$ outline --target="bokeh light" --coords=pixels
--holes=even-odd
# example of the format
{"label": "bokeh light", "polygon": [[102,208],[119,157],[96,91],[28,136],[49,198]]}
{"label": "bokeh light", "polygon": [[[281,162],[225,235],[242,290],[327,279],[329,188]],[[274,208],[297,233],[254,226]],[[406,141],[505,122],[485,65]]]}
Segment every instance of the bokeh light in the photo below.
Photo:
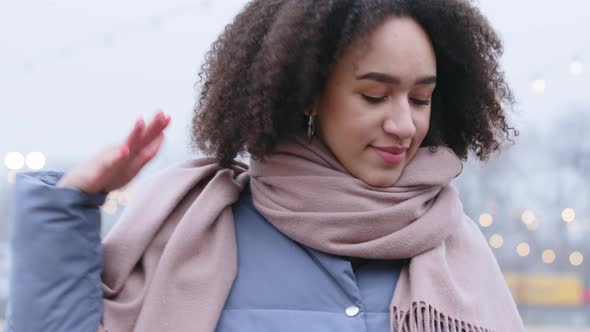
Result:
{"label": "bokeh light", "polygon": [[519,244],[518,244],[516,249],[517,253],[520,257],[525,257],[529,255],[530,253],[530,247],[528,243],[524,242],[523,242]]}
{"label": "bokeh light", "polygon": [[484,213],[480,215],[479,220],[480,225],[485,228],[490,227],[493,223],[493,218],[491,214],[487,213]]}
{"label": "bokeh light", "polygon": [[46,158],[44,154],[40,152],[31,152],[27,154],[25,159],[27,167],[31,169],[32,170],[39,170],[43,168],[45,166],[46,162]]}
{"label": "bokeh light", "polygon": [[537,79],[533,81],[532,85],[533,91],[539,94],[540,94],[544,93],[546,88],[546,84],[545,80],[541,79]]}
{"label": "bokeh light", "polygon": [[550,249],[546,249],[548,250],[544,250],[542,254],[542,259],[544,263],[549,264],[553,263],[555,261],[556,257],[556,255],[554,251]]}
{"label": "bokeh light", "polygon": [[584,258],[582,253],[577,251],[570,253],[569,260],[572,266],[578,266],[582,265],[583,261]]}
{"label": "bokeh light", "polygon": [[576,216],[575,211],[571,208],[567,208],[562,211],[561,216],[562,220],[567,223],[570,223],[574,221]]}
{"label": "bokeh light", "polygon": [[522,222],[527,225],[529,225],[535,222],[536,218],[536,217],[533,211],[529,210],[526,210],[522,213],[521,218]]}
{"label": "bokeh light", "polygon": [[504,240],[502,236],[498,234],[495,234],[491,236],[489,240],[490,246],[493,248],[498,249],[502,247],[504,243]]}
{"label": "bokeh light", "polygon": [[25,164],[25,158],[22,153],[18,152],[9,152],[5,154],[4,162],[6,167],[10,170],[19,170],[23,168]]}

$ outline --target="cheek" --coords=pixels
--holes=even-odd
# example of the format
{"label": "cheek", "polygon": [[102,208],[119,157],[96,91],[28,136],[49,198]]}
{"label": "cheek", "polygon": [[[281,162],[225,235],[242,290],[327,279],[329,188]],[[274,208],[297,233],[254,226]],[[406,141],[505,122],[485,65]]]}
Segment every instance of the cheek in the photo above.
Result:
{"label": "cheek", "polygon": [[427,134],[429,129],[430,123],[430,111],[428,111],[418,115],[417,116],[415,120],[416,132],[416,138],[422,141]]}
{"label": "cheek", "polygon": [[351,139],[356,134],[362,132],[363,128],[366,127],[367,117],[362,115],[364,114],[363,109],[352,100],[352,98],[346,98],[345,100],[341,100],[337,103],[333,103],[330,107],[323,110],[323,115],[320,111],[320,120],[323,124],[326,134],[340,136],[339,139]]}

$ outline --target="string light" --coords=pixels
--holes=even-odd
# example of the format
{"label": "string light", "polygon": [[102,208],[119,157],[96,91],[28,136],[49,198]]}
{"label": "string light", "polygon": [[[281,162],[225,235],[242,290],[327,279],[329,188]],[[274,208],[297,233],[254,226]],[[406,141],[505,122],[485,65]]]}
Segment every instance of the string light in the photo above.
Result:
{"label": "string light", "polygon": [[26,155],[26,163],[27,167],[33,170],[38,170],[42,169],[45,165],[46,161],[46,158],[44,154],[40,152],[31,152]]}
{"label": "string light", "polygon": [[545,80],[541,79],[537,79],[533,81],[532,87],[535,93],[541,94],[544,93],[546,88],[546,84]]}
{"label": "string light", "polygon": [[546,249],[548,250],[544,250],[542,254],[542,259],[544,263],[549,264],[553,263],[555,261],[556,257],[556,255],[554,251],[550,249]]}
{"label": "string light", "polygon": [[46,158],[44,154],[40,152],[31,152],[26,155],[26,158],[21,152],[9,152],[5,154],[4,162],[7,169],[15,171],[23,169],[26,165],[29,169],[34,170],[40,170],[45,166],[46,162]]}
{"label": "string light", "polygon": [[521,218],[522,222],[526,225],[529,225],[535,222],[536,218],[536,217],[533,211],[529,210],[526,210],[522,213]]}
{"label": "string light", "polygon": [[528,243],[524,242],[523,242],[519,244],[518,245],[516,249],[517,253],[520,257],[525,257],[529,255],[530,253],[530,247]]}
{"label": "string light", "polygon": [[564,222],[569,224],[575,220],[575,211],[571,208],[567,208],[563,210],[561,214],[561,217]]}
{"label": "string light", "polygon": [[569,262],[570,260],[571,265],[576,266],[580,266],[583,262],[583,258],[584,260],[583,254],[577,251],[573,252],[572,252],[569,257]]}
{"label": "string light", "polygon": [[131,194],[131,188],[127,186],[127,189],[121,190],[114,190],[108,193],[105,200],[105,204],[102,207],[104,212],[108,214],[115,214],[120,206],[125,206],[128,204]]}
{"label": "string light", "polygon": [[487,213],[484,213],[480,215],[479,220],[480,225],[485,228],[490,227],[493,223],[493,218],[491,214]]}
{"label": "string light", "polygon": [[491,236],[489,240],[490,246],[493,248],[498,249],[502,247],[504,243],[504,240],[502,236],[498,234],[495,234]]}
{"label": "string light", "polygon": [[5,157],[4,160],[5,166],[10,170],[18,170],[23,168],[25,164],[25,159],[22,153],[18,152],[8,152]]}

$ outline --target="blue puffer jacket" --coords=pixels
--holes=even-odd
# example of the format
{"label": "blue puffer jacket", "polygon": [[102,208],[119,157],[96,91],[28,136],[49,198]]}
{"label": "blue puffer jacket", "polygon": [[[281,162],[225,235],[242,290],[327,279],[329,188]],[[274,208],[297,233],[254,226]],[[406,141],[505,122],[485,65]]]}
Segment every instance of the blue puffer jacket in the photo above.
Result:
{"label": "blue puffer jacket", "polygon": [[[354,269],[350,261],[345,258],[327,254],[306,247],[287,238],[263,218],[254,208],[249,190],[245,190],[233,208],[238,246],[238,273],[217,327],[217,332],[274,332],[278,331],[339,332],[390,332],[388,308],[401,268],[408,261],[367,261]],[[7,311],[7,332],[51,331],[56,332],[95,332],[102,315],[102,295],[100,277],[102,266],[102,248],[100,238],[100,206],[105,200],[105,193],[90,195],[74,189],[56,188],[55,184],[63,174],[58,172],[44,171],[18,173],[14,191],[15,200],[11,239],[13,259],[9,304]]]}

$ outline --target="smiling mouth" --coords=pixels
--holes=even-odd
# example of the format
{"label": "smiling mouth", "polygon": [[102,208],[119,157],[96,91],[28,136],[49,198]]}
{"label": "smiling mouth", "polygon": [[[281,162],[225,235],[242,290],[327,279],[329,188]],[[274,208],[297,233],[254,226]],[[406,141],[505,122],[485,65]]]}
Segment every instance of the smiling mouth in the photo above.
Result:
{"label": "smiling mouth", "polygon": [[400,148],[394,147],[383,148],[377,147],[373,147],[378,155],[388,164],[393,165],[397,165],[401,163],[405,158],[407,149]]}

